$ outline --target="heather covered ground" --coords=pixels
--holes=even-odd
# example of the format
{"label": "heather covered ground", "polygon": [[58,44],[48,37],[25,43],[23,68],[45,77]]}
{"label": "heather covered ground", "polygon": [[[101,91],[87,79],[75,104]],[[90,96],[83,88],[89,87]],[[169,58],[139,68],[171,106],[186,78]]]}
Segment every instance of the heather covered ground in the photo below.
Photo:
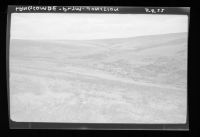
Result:
{"label": "heather covered ground", "polygon": [[9,62],[10,70],[10,116],[13,121],[48,122],[56,122],[111,123],[182,123],[186,122],[187,102],[187,33],[173,33],[171,34],[156,35],[127,38],[89,40],[34,40],[12,39],[10,42],[10,58]]}

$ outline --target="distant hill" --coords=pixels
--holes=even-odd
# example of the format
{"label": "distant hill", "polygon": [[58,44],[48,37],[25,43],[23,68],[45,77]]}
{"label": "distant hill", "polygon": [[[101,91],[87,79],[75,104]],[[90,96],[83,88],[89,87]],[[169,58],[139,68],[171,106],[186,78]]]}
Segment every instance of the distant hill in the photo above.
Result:
{"label": "distant hill", "polygon": [[48,46],[58,46],[66,46],[70,47],[75,48],[74,46],[80,48],[79,46],[91,47],[106,48],[116,48],[114,47],[121,48],[128,48],[126,49],[134,48],[140,46],[139,48],[142,49],[143,47],[148,48],[146,47],[154,46],[155,48],[156,45],[160,46],[164,44],[166,44],[170,42],[177,43],[187,43],[187,33],[185,32],[181,32],[183,33],[173,33],[157,35],[139,36],[135,37],[123,38],[103,39],[83,40],[63,40],[65,39],[59,40],[52,40],[54,39],[47,40],[43,40],[23,39],[12,39],[10,44],[15,43],[15,45],[18,45],[18,43],[24,45],[28,45],[31,41],[31,44],[34,44],[35,42],[35,46],[43,45],[48,44]]}
{"label": "distant hill", "polygon": [[88,40],[32,40],[12,39],[10,45],[10,55],[16,59],[18,58],[29,61],[37,61],[37,60],[63,64],[74,65],[78,67],[94,69],[95,70],[100,70],[104,72],[123,77],[136,80],[141,80],[145,82],[155,83],[162,84],[166,84],[174,86],[185,87],[187,78],[187,33],[173,33],[169,34],[155,35],[146,36],[142,36],[127,38],[104,39]]}

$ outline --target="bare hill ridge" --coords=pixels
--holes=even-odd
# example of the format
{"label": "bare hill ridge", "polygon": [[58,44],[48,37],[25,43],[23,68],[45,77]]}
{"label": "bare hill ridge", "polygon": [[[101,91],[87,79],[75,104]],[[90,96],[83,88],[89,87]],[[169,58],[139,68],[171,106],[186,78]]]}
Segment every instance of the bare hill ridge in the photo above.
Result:
{"label": "bare hill ridge", "polygon": [[168,34],[147,36],[143,36],[132,38],[127,38],[96,40],[52,40],[48,41],[44,40],[11,40],[11,54],[17,58],[22,58],[26,60],[32,59],[33,61],[40,60],[47,60],[51,62],[56,63],[63,64],[62,66],[66,66],[64,64],[68,64],[78,66],[83,68],[88,69],[100,70],[107,73],[119,76],[125,77],[136,80],[140,80],[148,82],[155,83],[169,84],[172,86],[186,87],[187,49],[187,33],[174,33],[172,34]]}
{"label": "bare hill ridge", "polygon": [[66,41],[73,42],[87,42],[94,41],[98,42],[100,41],[113,42],[117,42],[115,43],[119,42],[134,40],[150,39],[155,39],[153,38],[159,39],[157,38],[161,39],[164,38],[162,39],[171,38],[178,38],[176,37],[183,38],[187,38],[187,32],[181,32],[179,33],[173,33],[161,34],[151,35],[137,36],[133,37],[121,38],[115,38],[99,39],[83,40],[77,40],[61,39],[13,39],[11,40],[20,41],[44,41],[49,42],[47,41],[54,42],[52,41],[56,42],[60,41],[61,42],[68,42]]}

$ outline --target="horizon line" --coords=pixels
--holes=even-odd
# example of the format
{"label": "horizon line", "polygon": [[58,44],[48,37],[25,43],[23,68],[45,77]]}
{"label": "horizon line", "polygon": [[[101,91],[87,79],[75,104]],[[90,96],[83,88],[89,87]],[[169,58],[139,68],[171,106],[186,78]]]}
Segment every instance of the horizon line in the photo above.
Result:
{"label": "horizon line", "polygon": [[117,39],[125,39],[132,38],[145,37],[152,36],[163,35],[178,34],[183,33],[187,33],[187,34],[189,33],[185,31],[183,32],[178,32],[166,33],[154,34],[148,35],[150,34],[144,35],[131,36],[133,37],[129,36],[131,37],[121,37],[107,38],[102,38],[88,39],[64,39],[66,38],[59,39],[55,39],[49,38],[51,39],[45,38],[41,39],[43,38],[11,38],[10,36],[10,41],[11,39],[20,40],[51,40],[49,41],[56,40],[61,40],[76,41],[81,41],[96,40],[102,40]]}

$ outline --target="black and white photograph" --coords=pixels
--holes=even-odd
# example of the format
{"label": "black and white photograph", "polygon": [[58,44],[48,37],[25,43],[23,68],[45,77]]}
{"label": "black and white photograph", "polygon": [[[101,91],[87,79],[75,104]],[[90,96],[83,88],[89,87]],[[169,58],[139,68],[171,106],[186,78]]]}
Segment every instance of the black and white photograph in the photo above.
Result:
{"label": "black and white photograph", "polygon": [[64,123],[116,123],[139,124],[185,124],[187,120],[187,75],[188,31],[188,15],[152,14],[109,14],[103,13],[99,14],[73,13],[11,13],[9,49],[9,105],[10,119],[15,122],[41,122]]}

